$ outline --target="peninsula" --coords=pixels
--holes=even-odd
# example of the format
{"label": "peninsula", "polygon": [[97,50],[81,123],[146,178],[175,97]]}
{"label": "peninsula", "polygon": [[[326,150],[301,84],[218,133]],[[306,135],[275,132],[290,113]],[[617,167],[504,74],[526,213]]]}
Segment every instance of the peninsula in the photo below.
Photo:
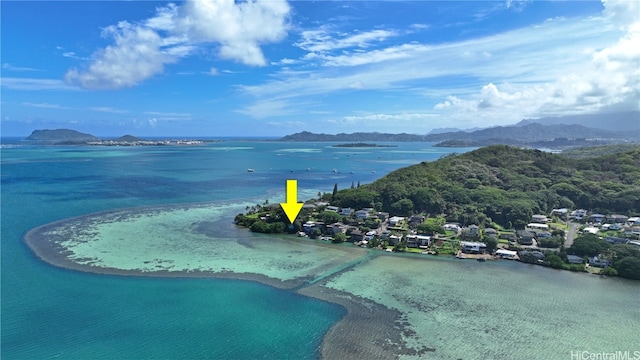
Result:
{"label": "peninsula", "polygon": [[640,161],[640,146],[594,158],[575,159],[556,154],[496,145],[457,155],[450,155],[433,162],[426,162],[395,171],[373,183],[338,191],[336,184],[333,193],[320,194],[318,199],[309,200],[292,227],[280,207],[267,204],[253,206],[235,218],[237,224],[261,233],[297,233],[301,236],[326,239],[339,243],[349,241],[361,246],[388,251],[454,255],[484,259],[495,255],[568,270],[587,271],[640,279]]}

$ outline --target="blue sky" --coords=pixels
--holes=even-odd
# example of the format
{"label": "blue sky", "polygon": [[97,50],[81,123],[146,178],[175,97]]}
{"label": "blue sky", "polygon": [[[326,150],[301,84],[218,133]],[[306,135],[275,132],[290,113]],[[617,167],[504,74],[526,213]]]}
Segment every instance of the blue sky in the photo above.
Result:
{"label": "blue sky", "polygon": [[90,2],[72,1],[30,2],[1,2],[1,128],[3,136],[25,136],[35,129],[70,128],[102,136],[279,136],[305,130],[328,133],[367,131],[424,134],[437,127],[469,128],[511,124],[523,119],[574,114],[638,110],[640,99],[640,13],[639,1],[410,1],[254,1],[203,0],[187,2]]}

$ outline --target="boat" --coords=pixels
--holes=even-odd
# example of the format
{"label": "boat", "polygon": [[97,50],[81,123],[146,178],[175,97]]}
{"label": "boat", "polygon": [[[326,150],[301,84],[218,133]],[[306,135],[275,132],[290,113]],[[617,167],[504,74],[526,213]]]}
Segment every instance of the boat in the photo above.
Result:
{"label": "boat", "polygon": [[246,170],[249,172],[254,172],[254,169],[250,168]]}

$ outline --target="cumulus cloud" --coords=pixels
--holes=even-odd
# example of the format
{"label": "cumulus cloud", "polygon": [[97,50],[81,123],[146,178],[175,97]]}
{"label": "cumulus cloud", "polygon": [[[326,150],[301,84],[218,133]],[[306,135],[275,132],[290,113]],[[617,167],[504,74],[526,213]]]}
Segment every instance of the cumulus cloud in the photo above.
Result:
{"label": "cumulus cloud", "polygon": [[603,14],[606,19],[623,31],[622,36],[615,42],[598,50],[586,49],[584,62],[551,81],[534,83],[520,82],[495,84],[490,82],[473,95],[460,97],[452,95],[435,105],[434,109],[458,118],[478,119],[503,117],[506,122],[524,118],[600,112],[613,109],[619,111],[640,110],[640,49],[637,45],[640,41],[640,6],[637,2],[608,0],[603,2],[605,6]]}
{"label": "cumulus cloud", "polygon": [[259,45],[280,40],[286,36],[290,8],[286,0],[257,0],[237,3],[233,0],[194,0],[179,6],[172,4],[157,9],[154,17],[135,24],[124,21],[106,28],[103,32],[103,36],[113,40],[113,44],[93,54],[91,63],[84,70],[70,69],[65,76],[67,83],[90,89],[115,89],[134,86],[147,79],[164,71],[164,66],[196,52],[200,46],[216,45],[221,58],[238,61],[251,66],[266,66],[266,60]]}

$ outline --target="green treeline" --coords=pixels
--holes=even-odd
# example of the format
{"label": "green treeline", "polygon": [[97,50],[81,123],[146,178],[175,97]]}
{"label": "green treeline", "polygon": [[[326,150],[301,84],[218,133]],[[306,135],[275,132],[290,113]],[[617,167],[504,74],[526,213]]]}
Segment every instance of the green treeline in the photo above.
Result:
{"label": "green treeline", "polygon": [[508,228],[523,228],[535,213],[547,214],[554,208],[583,208],[595,212],[625,214],[630,215],[640,213],[640,149],[588,159],[574,159],[537,150],[522,149],[501,145],[495,145],[458,155],[449,155],[433,162],[425,162],[397,170],[371,184],[339,191],[334,195],[326,194],[333,205],[356,208],[371,207],[397,215],[409,215],[413,213],[443,214],[447,220],[468,224],[487,225],[495,223]]}

